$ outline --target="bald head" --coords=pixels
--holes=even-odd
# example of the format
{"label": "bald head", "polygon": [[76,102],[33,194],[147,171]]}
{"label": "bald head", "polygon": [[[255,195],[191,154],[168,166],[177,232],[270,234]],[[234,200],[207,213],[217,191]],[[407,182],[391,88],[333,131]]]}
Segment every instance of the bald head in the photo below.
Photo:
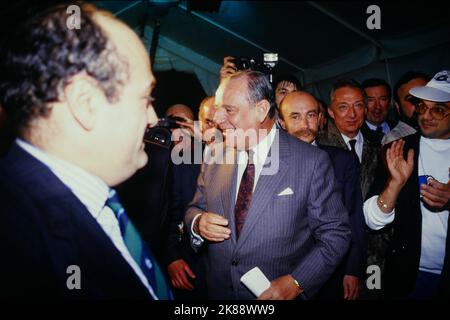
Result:
{"label": "bald head", "polygon": [[187,106],[183,104],[175,104],[168,108],[165,114],[166,116],[187,118],[193,121],[194,120],[194,116],[192,110]]}
{"label": "bald head", "polygon": [[318,133],[320,117],[324,116],[320,112],[318,101],[309,93],[302,91],[296,91],[287,95],[282,101],[280,108],[281,123],[283,128],[286,130],[292,135],[308,143],[310,143],[314,141]]}

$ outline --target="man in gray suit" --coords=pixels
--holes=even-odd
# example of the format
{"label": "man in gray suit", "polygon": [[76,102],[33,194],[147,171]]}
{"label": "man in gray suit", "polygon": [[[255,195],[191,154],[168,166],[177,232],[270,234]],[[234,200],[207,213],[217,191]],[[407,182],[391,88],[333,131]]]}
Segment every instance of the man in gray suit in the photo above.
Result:
{"label": "man in gray suit", "polygon": [[350,232],[346,210],[343,205],[330,161],[326,153],[291,136],[275,127],[275,105],[271,86],[265,74],[253,71],[243,71],[232,75],[221,82],[215,96],[216,112],[214,118],[225,136],[224,149],[215,149],[213,158],[202,166],[195,195],[186,213],[185,221],[192,236],[193,247],[206,246],[208,297],[212,299],[255,299],[254,295],[239,281],[243,274],[258,266],[271,282],[270,287],[260,295],[258,299],[294,299],[299,297],[307,299],[315,295],[339,264],[349,245]]}

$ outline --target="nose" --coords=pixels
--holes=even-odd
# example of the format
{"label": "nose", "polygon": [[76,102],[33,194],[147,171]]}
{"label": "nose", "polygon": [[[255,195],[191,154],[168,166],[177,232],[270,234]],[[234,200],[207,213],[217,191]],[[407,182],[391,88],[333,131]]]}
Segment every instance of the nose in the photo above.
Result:
{"label": "nose", "polygon": [[307,129],[309,128],[307,118],[306,120],[306,116],[305,116],[301,117],[301,118],[299,122],[299,125],[300,129]]}
{"label": "nose", "polygon": [[422,118],[428,120],[433,120],[433,116],[432,118],[430,111],[431,110],[430,108],[426,108],[425,112],[421,115],[419,116]]}
{"label": "nose", "polygon": [[147,110],[147,122],[149,127],[152,127],[156,125],[158,121],[158,119],[154,109],[153,106],[149,106]]}
{"label": "nose", "polygon": [[354,106],[351,106],[348,111],[348,115],[353,118],[357,115],[356,114]]}
{"label": "nose", "polygon": [[216,123],[219,127],[225,120],[225,112],[224,108],[217,108],[214,114],[213,119],[214,123]]}

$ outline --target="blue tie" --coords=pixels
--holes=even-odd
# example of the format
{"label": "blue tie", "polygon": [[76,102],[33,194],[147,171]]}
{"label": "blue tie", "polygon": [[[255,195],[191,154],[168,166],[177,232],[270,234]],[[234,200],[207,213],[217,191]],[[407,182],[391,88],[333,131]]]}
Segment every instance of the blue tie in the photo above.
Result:
{"label": "blue tie", "polygon": [[139,234],[136,228],[128,218],[115,190],[111,188],[109,194],[106,204],[114,213],[119,222],[120,230],[125,244],[133,258],[140,267],[157,297],[162,300],[173,300],[173,295],[163,274],[155,259],[151,253],[150,249],[142,239]]}

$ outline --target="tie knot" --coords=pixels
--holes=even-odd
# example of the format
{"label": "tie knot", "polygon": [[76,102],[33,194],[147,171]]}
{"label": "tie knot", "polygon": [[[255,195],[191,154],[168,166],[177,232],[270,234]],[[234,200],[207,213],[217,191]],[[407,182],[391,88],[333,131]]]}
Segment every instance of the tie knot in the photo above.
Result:
{"label": "tie knot", "polygon": [[246,151],[248,158],[248,164],[254,164],[254,151],[252,150],[246,150]]}
{"label": "tie knot", "polygon": [[376,132],[381,133],[383,133],[383,129],[381,125],[379,126],[377,126],[376,131]]}
{"label": "tie knot", "polygon": [[108,198],[105,205],[109,207],[114,213],[116,216],[117,217],[124,212],[124,209],[120,202],[117,192],[113,189],[110,189],[109,191]]}
{"label": "tie knot", "polygon": [[353,151],[355,150],[355,146],[357,141],[355,140],[357,139],[352,139],[348,141],[350,142],[349,143],[351,148],[350,150]]}

